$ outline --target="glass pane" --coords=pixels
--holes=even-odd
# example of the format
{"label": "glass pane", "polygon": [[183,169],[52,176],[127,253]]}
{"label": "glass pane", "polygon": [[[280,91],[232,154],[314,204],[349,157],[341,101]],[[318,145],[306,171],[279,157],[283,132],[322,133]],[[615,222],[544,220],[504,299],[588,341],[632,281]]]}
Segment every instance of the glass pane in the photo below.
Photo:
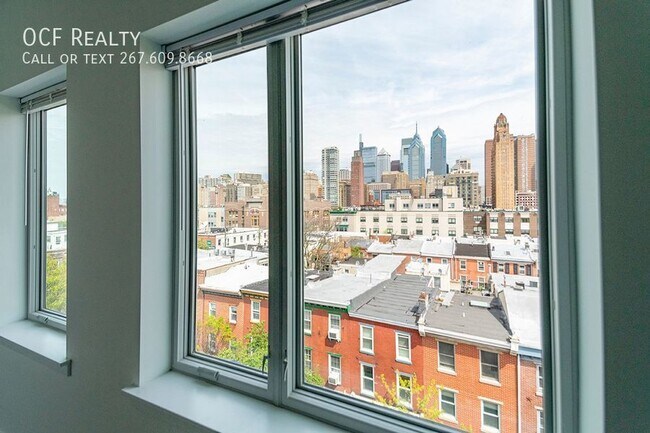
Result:
{"label": "glass pane", "polygon": [[[268,241],[269,237],[268,196],[268,158],[266,50],[260,49],[198,67],[196,71],[197,117],[197,218],[196,222],[197,268],[195,348],[197,352],[266,372],[268,347]],[[209,310],[209,304],[215,305],[214,315]]]}
{"label": "glass pane", "polygon": [[46,141],[44,147],[44,151],[46,155],[45,167],[46,179],[46,237],[45,242],[46,248],[45,261],[45,298],[43,304],[44,309],[65,315],[67,306],[67,150],[66,127],[67,118],[66,105],[45,111],[46,121]]}
{"label": "glass pane", "polygon": [[[476,432],[483,425],[481,400],[461,398],[469,390],[481,397],[503,402],[501,433],[536,430],[536,408],[545,404],[537,391],[535,365],[541,361],[539,282],[539,228],[537,208],[534,2],[412,0],[302,36],[303,184],[304,307],[312,310],[311,333],[304,336],[304,344],[312,349],[312,367],[307,382],[352,401],[364,388],[359,362],[374,366],[374,400],[380,409],[406,410],[415,419],[425,419]],[[440,387],[459,391],[457,424],[440,417]],[[328,381],[328,354],[341,354],[341,382]],[[412,376],[411,407],[401,407],[408,392],[398,382],[397,373]],[[373,326],[374,351],[368,350],[367,334],[359,324]],[[341,315],[336,335],[330,335],[329,314]],[[482,371],[501,383],[479,383]],[[509,349],[516,336],[520,340],[518,349]],[[481,349],[495,353],[482,360]],[[442,335],[449,344],[436,345]],[[396,332],[411,338],[396,339]],[[516,366],[522,365],[519,379]]]}

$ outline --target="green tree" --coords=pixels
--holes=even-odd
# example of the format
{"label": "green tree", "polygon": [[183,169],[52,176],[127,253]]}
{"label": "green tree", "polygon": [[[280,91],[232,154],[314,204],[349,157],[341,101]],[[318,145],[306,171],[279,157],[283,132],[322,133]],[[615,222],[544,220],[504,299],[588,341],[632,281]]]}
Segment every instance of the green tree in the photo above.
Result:
{"label": "green tree", "polygon": [[198,239],[197,244],[198,249],[204,250],[208,250],[209,248],[208,241],[204,239]]}
{"label": "green tree", "polygon": [[434,381],[429,382],[429,384],[420,384],[415,374],[409,379],[399,379],[401,388],[411,389],[411,396],[412,408],[407,407],[399,398],[399,390],[397,384],[390,385],[382,373],[380,380],[385,390],[385,394],[375,393],[376,399],[380,404],[405,412],[413,412],[429,420],[437,421],[441,412],[438,408],[437,400],[438,390]]}
{"label": "green tree", "polygon": [[353,246],[351,249],[351,257],[354,258],[363,258],[363,253],[362,249],[358,246]]}
{"label": "green tree", "polygon": [[306,368],[304,371],[304,379],[306,383],[311,385],[318,386],[324,386],[326,382],[324,378],[315,370]]}
{"label": "green tree", "polygon": [[46,256],[46,293],[45,308],[65,314],[67,307],[67,256],[57,257],[49,252]]}

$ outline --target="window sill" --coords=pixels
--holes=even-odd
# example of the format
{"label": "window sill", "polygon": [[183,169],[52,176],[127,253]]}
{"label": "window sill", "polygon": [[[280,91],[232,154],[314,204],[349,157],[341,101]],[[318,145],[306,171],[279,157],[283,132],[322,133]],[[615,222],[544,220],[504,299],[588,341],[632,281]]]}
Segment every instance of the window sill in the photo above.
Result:
{"label": "window sill", "polygon": [[458,424],[457,418],[453,416],[446,413],[443,413],[439,415],[439,419],[444,421],[453,423]]}
{"label": "window sill", "polygon": [[343,431],[321,422],[272,405],[237,392],[204,382],[177,372],[169,372],[139,387],[124,388],[123,392],[136,400],[153,406],[192,422],[198,426],[222,433],[277,433],[289,431],[337,433]]}
{"label": "window sill", "polygon": [[483,433],[500,433],[500,430],[492,427],[490,427],[483,426],[480,431]]}
{"label": "window sill", "polygon": [[482,376],[479,380],[480,383],[482,383],[494,386],[501,387],[501,386],[500,382],[493,379],[486,378],[482,378]]}
{"label": "window sill", "polygon": [[407,359],[396,358],[395,361],[403,364],[412,365],[412,364],[411,360]]}
{"label": "window sill", "polygon": [[22,320],[17,322],[12,323],[0,328],[0,345],[22,354],[67,376],[71,376],[71,360],[67,359],[67,347],[66,334],[60,330],[28,320]]}
{"label": "window sill", "polygon": [[438,372],[443,373],[448,375],[457,376],[457,375],[456,371],[449,368],[442,367],[438,367]]}

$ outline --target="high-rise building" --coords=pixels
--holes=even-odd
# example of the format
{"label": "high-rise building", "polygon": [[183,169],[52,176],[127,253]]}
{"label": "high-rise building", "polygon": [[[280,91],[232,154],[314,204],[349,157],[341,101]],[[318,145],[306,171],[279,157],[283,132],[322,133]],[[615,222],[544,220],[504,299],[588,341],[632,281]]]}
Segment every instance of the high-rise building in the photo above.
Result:
{"label": "high-rise building", "polygon": [[305,171],[303,174],[303,190],[304,200],[314,200],[319,198],[320,188],[320,181],[316,173],[312,171]]}
{"label": "high-rise building", "polygon": [[256,173],[236,172],[235,175],[235,182],[240,183],[244,183],[252,185],[261,183],[263,182],[262,175]]}
{"label": "high-rise building", "polygon": [[521,192],[536,191],[536,139],[534,134],[529,135],[519,135],[514,138],[515,142],[516,185],[515,187],[516,191]]}
{"label": "high-rise building", "polygon": [[443,175],[447,173],[446,140],[446,133],[438,126],[433,132],[430,141],[430,168],[434,175]]}
{"label": "high-rise building", "polygon": [[351,206],[351,180],[339,180],[339,208],[345,208]]}
{"label": "high-rise building", "polygon": [[364,183],[370,183],[378,181],[377,164],[377,148],[374,146],[369,147],[365,147],[360,133],[359,140],[359,148],[363,160],[364,170]]}
{"label": "high-rise building", "polygon": [[416,123],[416,130],[414,136],[411,138],[402,139],[401,150],[400,154],[401,160],[402,170],[409,175],[409,179],[413,180],[423,178],[425,177],[425,148],[418,133]]}
{"label": "high-rise building", "polygon": [[391,159],[390,161],[391,156],[383,147],[377,155],[377,182],[379,182],[384,172],[388,172],[391,171]]}
{"label": "high-rise building", "polygon": [[391,160],[390,165],[390,171],[401,171],[401,164],[400,160]]}
{"label": "high-rise building", "polygon": [[471,160],[464,158],[456,161],[450,172],[445,179],[445,185],[457,187],[458,197],[462,198],[464,207],[468,208],[472,208],[480,206],[481,202],[479,182],[479,173],[471,170]]}
{"label": "high-rise building", "polygon": [[364,166],[364,163],[361,150],[354,151],[354,153],[351,162],[351,206],[361,206],[365,204]]}
{"label": "high-rise building", "polygon": [[515,208],[515,149],[513,136],[509,131],[509,125],[506,117],[501,113],[498,117],[494,126],[494,135],[491,155],[492,175],[492,206],[497,209],[511,210]]}
{"label": "high-rise building", "polygon": [[382,174],[381,181],[390,184],[392,189],[404,189],[408,188],[409,184],[409,178],[407,174],[403,172],[399,171],[389,171],[391,172],[386,172]]}
{"label": "high-rise building", "polygon": [[486,207],[492,207],[492,185],[493,181],[492,160],[493,144],[493,140],[485,140],[484,149],[484,175],[485,195],[484,202]]}
{"label": "high-rise building", "polygon": [[339,170],[339,180],[342,181],[350,181],[351,179],[351,173],[350,169],[344,168],[343,168]]}
{"label": "high-rise building", "polygon": [[322,169],[322,182],[324,190],[324,197],[334,206],[338,206],[339,202],[338,194],[339,188],[339,151],[337,147],[327,147],[322,149],[321,161]]}

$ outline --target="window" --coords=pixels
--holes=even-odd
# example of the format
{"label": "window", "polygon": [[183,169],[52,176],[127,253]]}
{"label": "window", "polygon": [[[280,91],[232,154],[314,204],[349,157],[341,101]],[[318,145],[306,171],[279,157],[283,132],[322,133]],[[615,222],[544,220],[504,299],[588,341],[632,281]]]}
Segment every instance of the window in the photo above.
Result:
{"label": "window", "polygon": [[252,301],[251,304],[251,322],[256,323],[260,322],[261,312],[260,314],[261,305],[260,301]]}
{"label": "window", "polygon": [[483,400],[481,401],[482,413],[482,429],[484,430],[498,432],[500,431],[500,404]]}
{"label": "window", "polygon": [[305,370],[309,371],[313,371],[312,356],[312,349],[310,348],[305,348],[304,351],[304,362]]}
{"label": "window", "polygon": [[337,386],[341,384],[342,380],[341,363],[341,359],[340,355],[330,354],[328,355],[329,367],[328,384],[331,385]]}
{"label": "window", "polygon": [[442,264],[448,264],[448,259],[446,258],[442,258],[441,261]]}
{"label": "window", "polygon": [[477,264],[479,273],[480,272],[484,272],[485,270],[485,262],[481,261],[478,261]]}
{"label": "window", "polygon": [[441,418],[453,421],[455,421],[456,417],[456,393],[452,391],[445,389],[440,389],[440,393],[439,397],[440,403],[440,409],[443,413]]}
{"label": "window", "polygon": [[388,223],[392,223],[393,221],[393,217],[389,217],[391,216],[387,217],[386,218],[386,222]]}
{"label": "window", "polygon": [[217,311],[216,303],[212,302],[210,302],[209,305],[209,316],[214,317],[216,316],[216,309]]}
{"label": "window", "polygon": [[379,217],[378,216],[374,216],[373,218],[373,222],[376,223],[380,222],[379,221]]}
{"label": "window", "polygon": [[304,309],[304,333],[308,335],[311,335],[312,329],[312,310],[308,309]]}
{"label": "window", "polygon": [[538,395],[542,395],[543,391],[543,374],[542,365],[537,365],[536,368],[536,378],[537,388],[536,392]]}
{"label": "window", "polygon": [[65,329],[67,306],[67,123],[67,114],[65,102],[65,87],[55,87],[42,91],[46,94],[43,100],[38,99],[22,103],[33,105],[30,112],[26,106],[28,129],[29,199],[27,205],[30,249],[29,260],[29,317],[58,328]]}
{"label": "window", "polygon": [[412,404],[412,379],[411,375],[406,374],[397,372],[396,376],[397,392],[398,401],[407,408],[411,408]]}
{"label": "window", "polygon": [[416,217],[416,223],[421,223],[423,222],[423,218],[421,217]]}
{"label": "window", "polygon": [[453,203],[449,203],[449,208],[451,209],[455,208],[455,203],[451,202]]}
{"label": "window", "polygon": [[437,217],[432,217],[431,219],[431,223],[434,224],[438,224],[439,222],[439,218]]}
{"label": "window", "polygon": [[371,397],[374,397],[374,367],[369,364],[361,363],[361,394]]}
{"label": "window", "polygon": [[[259,319],[262,328],[267,332],[272,350],[261,353],[268,365],[269,379],[245,371],[246,379],[255,378],[256,390],[244,390],[280,405],[287,405],[299,410],[314,404],[307,395],[315,390],[304,374],[308,360],[322,381],[318,390],[319,410],[330,411],[335,401],[338,406],[348,405],[358,409],[362,419],[365,412],[373,412],[376,417],[392,416],[383,407],[371,408],[354,400],[351,394],[370,390],[369,383],[357,388],[356,363],[336,343],[342,337],[342,320],[346,320],[347,332],[363,317],[370,323],[380,323],[381,318],[352,313],[364,299],[361,286],[340,294],[340,299],[327,299],[328,291],[347,288],[335,283],[339,274],[332,276],[333,263],[347,259],[348,252],[339,251],[336,243],[341,242],[339,232],[319,225],[314,212],[306,207],[316,203],[304,201],[296,184],[304,172],[316,172],[328,210],[319,211],[321,216],[330,210],[336,215],[341,207],[360,208],[363,204],[342,203],[339,179],[340,170],[350,170],[356,147],[356,134],[367,129],[370,137],[383,136],[382,124],[390,124],[396,137],[386,135],[386,146],[396,146],[406,138],[414,136],[415,128],[402,128],[405,123],[415,123],[422,114],[418,107],[432,105],[418,99],[428,95],[412,84],[426,85],[432,72],[428,68],[423,76],[409,78],[402,76],[403,71],[423,69],[411,60],[440,55],[426,32],[414,32],[408,40],[417,41],[417,46],[431,45],[423,54],[403,56],[403,41],[392,37],[413,32],[416,20],[423,16],[437,18],[448,9],[424,0],[415,0],[356,18],[367,10],[385,7],[389,2],[362,0],[353,2],[314,2],[299,11],[297,15],[281,14],[283,31],[289,31],[291,36],[284,39],[282,34],[269,36],[274,42],[264,45],[264,37],[257,39],[247,37],[256,30],[252,25],[241,28],[241,33],[229,35],[215,46],[232,44],[233,51],[221,51],[213,64],[181,68],[177,73],[181,97],[186,90],[190,101],[196,100],[196,120],[191,109],[185,111],[193,124],[181,125],[180,131],[191,132],[196,126],[198,147],[188,147],[190,159],[196,157],[197,168],[188,163],[188,197],[193,198],[194,171],[215,175],[245,171],[258,175],[269,190],[268,198],[281,196],[281,200],[268,200],[268,209],[260,216],[259,227],[267,226],[272,244],[267,255],[245,259],[246,272],[237,273],[242,279],[228,287],[238,287],[245,306],[251,292],[265,303]],[[227,213],[224,226],[223,243],[230,241],[226,254],[240,255],[240,233],[249,216],[242,209],[231,219]],[[419,96],[408,121],[395,124],[386,120],[395,119],[393,93],[398,91],[405,98]],[[408,333],[396,336],[396,358],[402,362],[422,362],[419,356],[411,356],[411,339]],[[306,305],[318,305],[328,316],[327,335],[318,320],[314,327],[312,314],[304,312]],[[375,349],[373,330],[360,328],[360,351]],[[405,209],[403,217],[396,211],[390,213],[404,222],[394,230],[405,236],[420,233],[415,227],[407,227],[408,213]],[[196,341],[184,342],[183,348],[204,346],[205,330],[196,325],[189,333]],[[412,405],[411,380],[403,387],[404,376],[397,380],[399,400]],[[453,212],[440,215],[453,225],[442,228],[443,235],[456,236],[457,217],[460,213]],[[497,17],[501,20],[503,11],[497,14],[490,8],[485,8],[485,16],[476,12],[482,30]],[[455,32],[463,30],[452,37],[458,42],[467,39],[467,20],[448,26]],[[446,71],[443,82],[437,83],[430,89],[456,89],[459,83],[452,83],[453,71]],[[190,238],[198,237],[198,229],[194,226],[196,208],[185,214]],[[191,239],[188,248],[194,256],[180,262],[192,264],[201,259],[196,239]],[[203,284],[194,284],[191,278],[202,279],[193,268],[184,293],[199,292]],[[237,380],[241,365],[226,365],[233,388],[240,389]],[[240,202],[237,192],[249,197],[251,192],[233,182],[235,197],[229,197],[226,203]],[[337,5],[354,19],[336,23],[336,9],[326,9]],[[415,410],[408,410],[413,419],[404,424],[425,425],[424,417]],[[420,124],[419,134],[427,141],[433,126]],[[445,361],[443,348],[439,362],[453,365],[455,358],[452,346],[451,357]],[[274,17],[264,23],[264,32],[273,33]],[[448,270],[442,282],[445,289],[449,284],[449,272],[456,279],[454,270]],[[521,133],[534,131],[534,122],[520,127]],[[226,256],[234,270],[241,257]],[[378,227],[365,226],[357,228],[362,232],[377,231]],[[389,150],[393,159],[404,161],[397,150]],[[329,353],[334,350],[345,353],[346,363],[342,363],[340,355]],[[220,274],[207,274],[207,286]],[[495,48],[490,58],[497,58],[504,53]],[[285,362],[288,367],[286,381],[281,379]],[[351,190],[350,201],[359,197],[359,191]],[[399,210],[407,208],[400,199],[395,199]],[[463,70],[477,71],[481,69],[463,64]],[[237,123],[238,116],[247,118],[244,127]],[[401,423],[407,418],[397,413],[393,418]],[[370,376],[370,369],[361,369],[362,378]],[[329,28],[317,21],[326,15]],[[207,82],[217,91],[202,91]],[[296,18],[307,26],[293,28]],[[264,293],[277,296],[267,304]],[[493,125],[481,125],[487,136]],[[406,188],[410,179],[396,179]],[[533,71],[531,60],[522,71]],[[322,232],[331,232],[331,239],[323,239]],[[517,101],[517,108],[526,106],[526,100]],[[419,335],[412,349],[418,353]],[[279,325],[268,318],[283,318]],[[502,107],[489,107],[497,115]],[[379,39],[377,28],[388,37]],[[363,225],[369,215],[359,215]],[[476,101],[462,101],[468,108]],[[365,119],[374,119],[370,125],[362,124]],[[258,49],[247,46],[248,40],[255,44]],[[256,275],[262,278],[257,281],[248,281]],[[312,348],[304,351],[306,340]],[[277,401],[278,395],[291,397]],[[526,74],[531,83],[534,73]],[[186,311],[196,313],[189,304]],[[378,286],[373,274],[372,286]],[[486,44],[485,51],[496,45]],[[222,232],[216,231],[217,243]],[[350,380],[341,381],[343,373]],[[440,99],[447,99],[446,90]],[[349,216],[358,212],[349,209]],[[439,224],[438,216],[431,223]],[[259,367],[249,366],[258,373]],[[217,340],[217,350],[223,343]],[[274,158],[284,154],[288,158]],[[400,25],[400,16],[406,25]],[[217,71],[208,75],[208,69]],[[490,80],[501,79],[491,75]],[[478,412],[477,404],[471,410]]]}
{"label": "window", "polygon": [[402,362],[411,363],[411,338],[409,334],[401,333],[396,331],[396,360]]}
{"label": "window", "polygon": [[439,354],[438,363],[439,369],[444,370],[455,371],[455,348],[454,344],[438,341],[438,350]]}
{"label": "window", "polygon": [[544,428],[544,421],[543,410],[539,409],[537,411],[537,433],[544,433],[545,429]]}
{"label": "window", "polygon": [[467,261],[465,259],[461,259],[460,262],[460,270],[466,270],[467,268]]}
{"label": "window", "polygon": [[498,382],[499,380],[499,357],[498,353],[481,350],[480,352],[481,372],[481,378],[491,380]]}
{"label": "window", "polygon": [[230,306],[229,309],[229,319],[230,323],[235,324],[237,323],[237,306]]}
{"label": "window", "polygon": [[341,316],[336,314],[329,314],[328,319],[329,328],[328,331],[328,338],[331,340],[341,341]]}
{"label": "window", "polygon": [[361,342],[360,351],[364,353],[370,354],[374,354],[374,329],[372,326],[364,325],[360,325]]}

